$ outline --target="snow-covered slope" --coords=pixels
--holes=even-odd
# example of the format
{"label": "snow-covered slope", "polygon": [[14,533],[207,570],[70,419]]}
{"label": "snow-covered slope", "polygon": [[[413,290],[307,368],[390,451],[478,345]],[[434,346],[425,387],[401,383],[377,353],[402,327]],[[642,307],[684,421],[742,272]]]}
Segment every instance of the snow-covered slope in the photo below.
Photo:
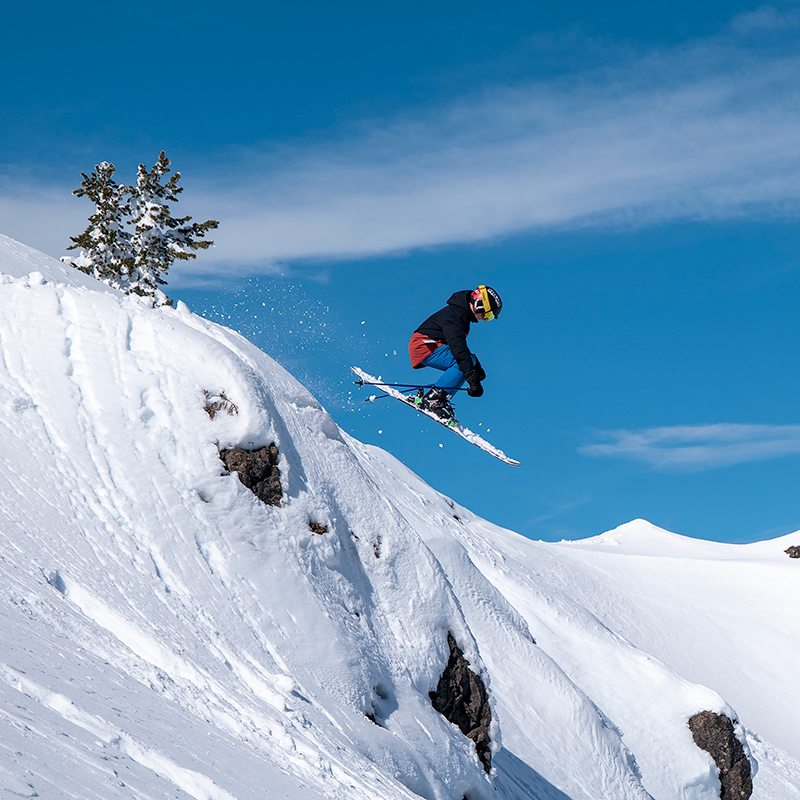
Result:
{"label": "snow-covered slope", "polygon": [[[784,551],[790,544],[800,544],[800,533],[752,545],[732,545],[684,538],[639,519],[592,539],[554,544],[531,541],[481,519],[435,492],[399,462],[380,450],[360,445],[374,465],[373,474],[393,490],[405,517],[417,527],[450,576],[458,595],[466,564],[474,568],[474,582],[486,581],[523,616],[538,644],[623,732],[626,745],[634,752],[647,790],[656,798],[698,797],[689,765],[693,755],[683,735],[686,720],[697,704],[714,707],[705,685],[717,691],[731,705],[727,714],[736,714],[747,731],[747,741],[758,764],[752,798],[778,800],[800,797],[800,698],[794,688],[800,668],[800,561],[789,559]],[[466,603],[467,617],[491,674],[507,746],[519,713],[517,697],[497,691],[510,667],[504,656],[496,663]],[[488,596],[486,589],[474,589],[472,595]]]}
{"label": "snow-covered slope", "polygon": [[[788,697],[800,647],[792,611],[797,605],[798,568],[770,542],[727,558],[727,546],[693,542],[636,524],[584,543],[553,545],[527,541],[453,505],[384,452],[344,435],[314,398],[284,370],[238,335],[179,308],[151,309],[0,235],[0,796],[63,798],[455,798],[540,798],[548,800],[714,798],[720,790],[711,758],[694,745],[686,720],[700,709],[738,715],[760,765],[753,797],[769,800],[800,798],[795,700]],[[428,699],[448,661],[448,631],[487,686],[492,710],[493,771],[485,774],[472,742],[435,710]],[[249,449],[276,442],[284,495],[279,508],[266,506],[222,467],[218,448],[239,444]],[[207,416],[203,390],[231,398],[239,414]],[[738,593],[749,566],[759,575],[749,593]]]}

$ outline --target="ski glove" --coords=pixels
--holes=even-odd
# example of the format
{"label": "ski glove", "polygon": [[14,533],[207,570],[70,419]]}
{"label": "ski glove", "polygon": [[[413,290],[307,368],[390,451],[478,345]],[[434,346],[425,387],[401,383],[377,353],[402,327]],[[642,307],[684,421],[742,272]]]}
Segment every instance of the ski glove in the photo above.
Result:
{"label": "ski glove", "polygon": [[482,382],[486,379],[486,374],[476,355],[474,369],[476,373],[476,377],[478,382]]}
{"label": "ski glove", "polygon": [[483,395],[484,391],[481,382],[480,374],[486,375],[477,365],[464,376],[468,384],[467,394],[471,397],[479,397]]}

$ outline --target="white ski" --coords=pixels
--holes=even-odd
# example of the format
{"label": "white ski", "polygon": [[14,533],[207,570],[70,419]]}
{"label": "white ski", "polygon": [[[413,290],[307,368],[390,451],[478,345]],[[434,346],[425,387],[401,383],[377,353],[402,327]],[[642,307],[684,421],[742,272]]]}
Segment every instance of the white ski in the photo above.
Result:
{"label": "white ski", "polygon": [[[359,385],[374,386],[383,392],[436,422],[482,450],[507,464],[514,466],[519,466],[521,462],[509,457],[499,449],[462,425],[456,420],[443,420],[433,413],[423,409],[415,402],[415,396],[404,394],[394,387],[386,384],[356,367],[350,368],[359,379]],[[377,399],[378,395],[373,395],[366,399],[372,402]]]}

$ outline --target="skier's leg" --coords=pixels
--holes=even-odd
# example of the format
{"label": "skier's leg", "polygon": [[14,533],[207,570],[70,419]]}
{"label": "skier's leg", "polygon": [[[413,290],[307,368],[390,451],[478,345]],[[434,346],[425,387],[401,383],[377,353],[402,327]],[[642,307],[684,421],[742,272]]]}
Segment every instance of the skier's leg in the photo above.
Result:
{"label": "skier's leg", "polygon": [[[443,372],[442,376],[435,382],[434,386],[443,389],[449,394],[453,394],[465,384],[465,378],[448,346],[444,345],[437,348],[420,366],[432,367]],[[475,355],[472,360],[475,361]]]}
{"label": "skier's leg", "polygon": [[454,365],[444,371],[434,385],[446,391],[451,395],[453,394],[464,385],[465,381],[464,375],[455,363]]}

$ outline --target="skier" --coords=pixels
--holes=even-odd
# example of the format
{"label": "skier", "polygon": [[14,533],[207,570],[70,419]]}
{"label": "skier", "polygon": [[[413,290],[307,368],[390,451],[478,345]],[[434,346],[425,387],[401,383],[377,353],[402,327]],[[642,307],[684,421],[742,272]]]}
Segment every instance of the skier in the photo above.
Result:
{"label": "skier", "polygon": [[482,285],[476,289],[457,291],[449,299],[446,306],[431,316],[416,329],[409,343],[409,354],[413,368],[432,367],[444,373],[422,398],[421,407],[432,412],[445,421],[455,418],[449,398],[466,382],[468,386],[467,394],[472,397],[480,397],[483,393],[482,381],[487,377],[477,358],[468,348],[466,340],[471,324],[496,318],[502,310],[502,302],[495,289]]}

